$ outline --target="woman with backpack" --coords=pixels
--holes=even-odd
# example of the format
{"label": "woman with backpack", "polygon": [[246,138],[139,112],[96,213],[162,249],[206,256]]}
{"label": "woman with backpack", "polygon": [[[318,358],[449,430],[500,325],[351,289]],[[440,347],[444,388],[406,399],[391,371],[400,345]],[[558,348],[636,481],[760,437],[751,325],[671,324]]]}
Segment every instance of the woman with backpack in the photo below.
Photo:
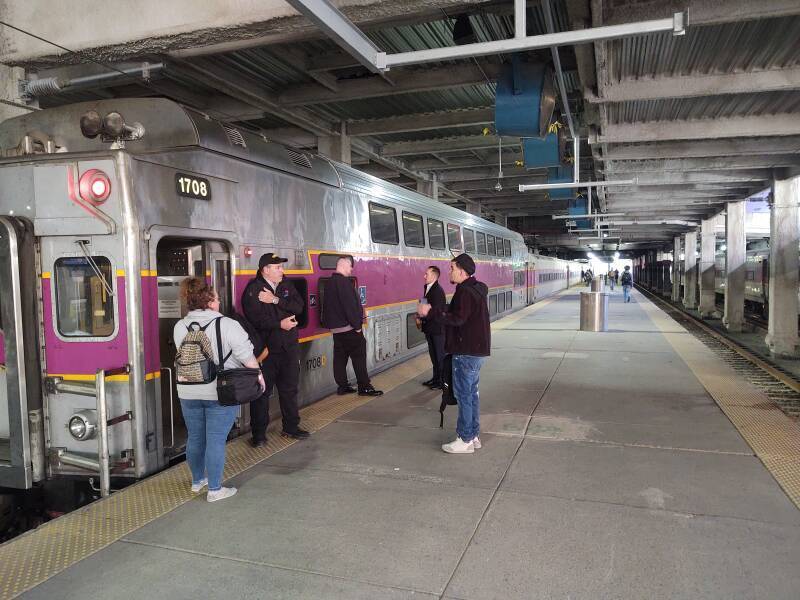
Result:
{"label": "woman with backpack", "polygon": [[[238,490],[234,487],[222,487],[225,458],[225,443],[238,411],[238,406],[223,406],[218,401],[216,373],[225,369],[246,367],[258,369],[259,365],[253,353],[253,346],[248,335],[238,322],[221,314],[219,297],[209,283],[199,277],[190,277],[181,282],[181,294],[189,311],[186,317],[176,323],[173,334],[177,352],[175,364],[178,395],[188,432],[186,455],[192,476],[191,490],[199,493],[204,487],[208,486],[207,501],[212,502],[233,496]],[[222,357],[218,357],[217,332],[221,334]],[[259,376],[260,386],[264,389],[263,377]]]}

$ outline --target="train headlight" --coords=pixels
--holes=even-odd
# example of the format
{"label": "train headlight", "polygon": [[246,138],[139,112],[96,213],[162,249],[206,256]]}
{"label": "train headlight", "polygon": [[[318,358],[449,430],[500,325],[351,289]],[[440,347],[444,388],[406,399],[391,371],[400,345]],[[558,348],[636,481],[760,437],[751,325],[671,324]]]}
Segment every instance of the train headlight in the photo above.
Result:
{"label": "train headlight", "polygon": [[73,438],[79,441],[85,441],[93,438],[96,433],[96,411],[87,409],[76,412],[70,418],[68,422],[68,429]]}
{"label": "train headlight", "polygon": [[79,181],[79,191],[81,198],[96,205],[104,202],[109,196],[111,192],[111,182],[108,176],[103,172],[97,169],[90,169],[82,174]]}

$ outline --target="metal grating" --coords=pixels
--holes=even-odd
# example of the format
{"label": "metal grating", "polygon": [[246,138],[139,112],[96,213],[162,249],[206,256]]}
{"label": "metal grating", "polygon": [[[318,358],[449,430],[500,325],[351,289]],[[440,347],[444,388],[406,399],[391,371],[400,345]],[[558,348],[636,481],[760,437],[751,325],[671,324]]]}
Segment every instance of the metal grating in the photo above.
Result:
{"label": "metal grating", "polygon": [[235,128],[231,127],[227,125],[223,125],[223,127],[229,140],[231,144],[235,146],[239,146],[243,148],[247,148],[245,140],[240,131]]}
{"label": "metal grating", "polygon": [[303,153],[290,149],[291,148],[286,148],[287,153],[290,159],[295,165],[306,168],[311,168],[312,166],[311,162],[307,155]]}

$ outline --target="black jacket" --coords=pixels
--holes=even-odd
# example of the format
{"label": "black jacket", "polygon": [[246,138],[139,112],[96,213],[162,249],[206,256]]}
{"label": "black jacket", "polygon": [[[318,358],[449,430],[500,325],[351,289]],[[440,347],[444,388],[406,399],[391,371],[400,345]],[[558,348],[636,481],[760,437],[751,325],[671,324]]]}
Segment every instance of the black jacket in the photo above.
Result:
{"label": "black jacket", "polygon": [[325,285],[321,321],[324,328],[331,329],[349,326],[356,330],[361,329],[363,324],[363,310],[359,296],[350,280],[335,271]]}
{"label": "black jacket", "polygon": [[304,309],[304,301],[293,285],[285,279],[279,284],[274,294],[279,298],[278,304],[268,304],[261,302],[258,298],[259,293],[265,289],[272,290],[260,273],[248,283],[242,298],[242,307],[244,315],[258,331],[270,352],[275,353],[284,351],[298,344],[298,326],[286,332],[281,328],[280,323],[284,318],[294,315],[300,315]]}
{"label": "black jacket", "polygon": [[444,334],[444,328],[441,322],[441,314],[446,308],[446,296],[440,284],[437,281],[432,284],[425,297],[431,306],[431,311],[428,316],[422,319],[422,332],[429,335],[439,335]]}
{"label": "black jacket", "polygon": [[445,325],[446,333],[445,351],[449,354],[462,354],[476,356],[489,356],[491,344],[489,317],[487,298],[488,294],[488,288],[484,283],[477,281],[473,276],[456,286],[456,291],[446,311],[440,312],[441,322]]}

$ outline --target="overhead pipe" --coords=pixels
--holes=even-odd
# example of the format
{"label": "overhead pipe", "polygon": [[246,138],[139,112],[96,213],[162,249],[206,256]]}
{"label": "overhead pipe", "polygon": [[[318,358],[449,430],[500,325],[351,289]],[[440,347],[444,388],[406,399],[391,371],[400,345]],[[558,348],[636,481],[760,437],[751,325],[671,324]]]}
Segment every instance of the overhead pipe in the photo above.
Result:
{"label": "overhead pipe", "polygon": [[159,75],[166,67],[164,62],[152,64],[145,63],[137,67],[124,68],[112,70],[108,72],[67,79],[56,77],[49,77],[25,81],[21,95],[25,98],[31,99],[56,95],[67,92],[113,84],[115,79],[119,79],[123,82],[130,82],[131,77],[145,81],[149,81],[154,75]]}

